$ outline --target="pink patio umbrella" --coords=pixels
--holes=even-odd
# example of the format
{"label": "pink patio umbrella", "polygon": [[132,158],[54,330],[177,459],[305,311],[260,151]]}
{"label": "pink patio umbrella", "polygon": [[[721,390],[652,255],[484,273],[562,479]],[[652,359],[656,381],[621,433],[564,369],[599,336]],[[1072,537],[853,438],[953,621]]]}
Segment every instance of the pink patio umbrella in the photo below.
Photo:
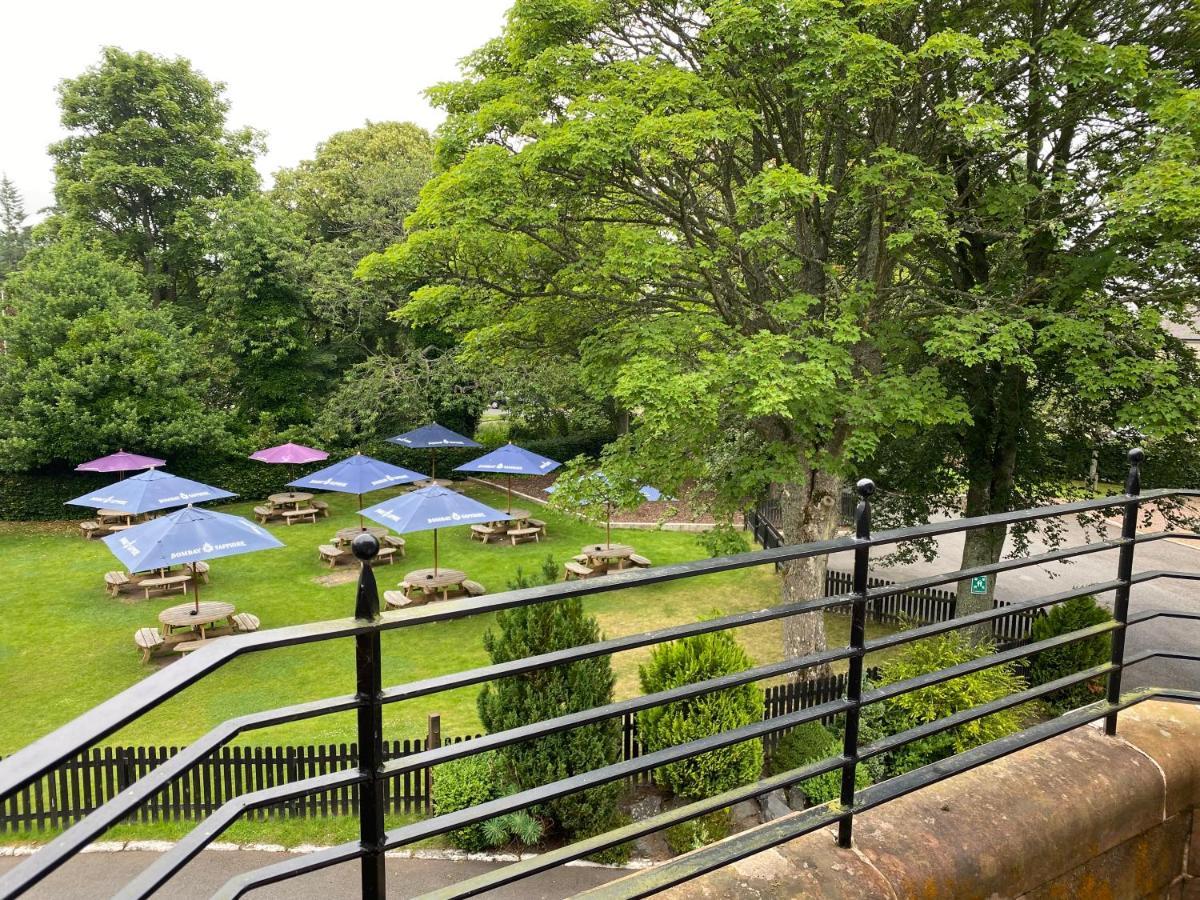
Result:
{"label": "pink patio umbrella", "polygon": [[107,473],[117,472],[121,481],[126,472],[150,469],[165,465],[165,460],[127,452],[123,450],[81,464],[76,467],[76,471]]}
{"label": "pink patio umbrella", "polygon": [[290,466],[290,473],[294,479],[296,474],[294,466],[313,462],[322,461],[328,458],[328,453],[314,448],[289,442],[258,451],[250,455],[250,459],[271,464],[286,464]]}

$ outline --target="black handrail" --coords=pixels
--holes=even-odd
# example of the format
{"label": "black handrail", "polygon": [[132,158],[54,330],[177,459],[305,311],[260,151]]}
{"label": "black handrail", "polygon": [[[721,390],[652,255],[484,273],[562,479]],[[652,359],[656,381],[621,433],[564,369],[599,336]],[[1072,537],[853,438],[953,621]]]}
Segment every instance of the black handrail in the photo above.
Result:
{"label": "black handrail", "polygon": [[[221,894],[234,897],[254,887],[352,859],[361,859],[363,897],[384,896],[383,851],[551,799],[838,713],[846,716],[842,755],[665,813],[651,821],[673,824],[821,773],[842,769],[841,804],[735,840],[727,862],[782,834],[794,835],[837,821],[842,845],[852,842],[854,813],[958,769],[1042,740],[1083,716],[1080,710],[930,767],[856,793],[853,776],[858,762],[918,739],[1090,679],[1107,677],[1107,700],[1086,709],[1089,719],[1104,718],[1111,734],[1119,710],[1150,696],[1183,696],[1187,693],[1163,691],[1121,696],[1122,669],[1154,656],[1194,659],[1192,654],[1165,651],[1125,658],[1124,637],[1130,625],[1159,617],[1200,620],[1200,614],[1158,610],[1129,614],[1130,587],[1159,578],[1200,578],[1198,573],[1164,571],[1132,573],[1135,545],[1169,537],[1200,538],[1171,532],[1136,535],[1137,511],[1146,500],[1200,495],[1196,490],[1139,492],[1141,451],[1133,451],[1124,495],[870,533],[871,481],[860,481],[855,536],[522,590],[381,615],[370,561],[379,545],[370,535],[356,538],[353,551],[363,561],[354,618],[265,631],[218,641],[147,678],[0,763],[0,800],[25,787],[61,763],[242,654],[337,638],[355,638],[358,693],[245,716],[221,724],[0,878],[0,898],[20,895],[174,779],[243,731],[343,711],[357,711],[360,767],[254,792],[228,802],[133,881],[121,896],[146,897],[246,811],[337,787],[358,786],[360,839],[233,878]],[[852,616],[850,645],[507,730],[472,742],[428,750],[401,760],[383,762],[382,705],[669,640],[848,605]],[[384,688],[380,679],[380,634],[386,630],[754,566],[847,551],[854,552],[853,590],[844,594],[686,624]],[[636,711],[836,661],[848,659],[847,697],[623,761],[481,805],[384,832],[381,800],[384,780],[406,772]],[[895,585],[868,587],[870,549],[984,527],[1114,508],[1123,509],[1121,538],[963,569]],[[860,746],[857,725],[861,707],[1102,633],[1113,633],[1113,659],[1101,666]],[[1108,550],[1119,551],[1117,578],[866,641],[865,606],[871,599]],[[1059,603],[1074,596],[1115,591],[1115,620],[879,688],[864,690],[863,658],[868,653]],[[468,896],[666,826],[636,823],[437,892],[436,896]],[[643,887],[657,891],[683,864],[671,863],[662,875],[646,875]],[[695,874],[709,863],[685,864]],[[713,859],[711,848],[693,857]]]}

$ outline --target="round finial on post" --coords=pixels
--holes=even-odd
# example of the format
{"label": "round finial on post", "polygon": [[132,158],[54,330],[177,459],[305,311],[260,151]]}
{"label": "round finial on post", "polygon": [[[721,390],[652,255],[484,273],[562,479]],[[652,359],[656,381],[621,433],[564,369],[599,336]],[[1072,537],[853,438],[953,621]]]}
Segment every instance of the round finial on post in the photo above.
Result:
{"label": "round finial on post", "polygon": [[876,486],[872,479],[866,478],[861,478],[856,484],[856,489],[859,495],[864,499],[870,497],[876,491]]}
{"label": "round finial on post", "polygon": [[1130,466],[1125,485],[1125,493],[1130,496],[1139,495],[1141,490],[1141,478],[1140,467],[1145,458],[1144,449],[1135,447],[1128,452],[1128,458]]}
{"label": "round finial on post", "polygon": [[860,498],[855,511],[855,531],[857,539],[866,539],[870,537],[871,523],[870,497],[875,491],[875,484],[871,479],[863,478],[856,483],[856,489]]}
{"label": "round finial on post", "polygon": [[365,532],[354,538],[351,544],[352,551],[356,558],[364,562],[371,560],[377,555],[380,549],[380,545],[378,539],[372,534]]}
{"label": "round finial on post", "polygon": [[365,532],[352,539],[351,548],[353,553],[362,563],[357,586],[355,614],[355,618],[373,621],[379,618],[380,612],[378,590],[373,570],[369,563],[378,554],[380,547],[379,541],[374,535]]}

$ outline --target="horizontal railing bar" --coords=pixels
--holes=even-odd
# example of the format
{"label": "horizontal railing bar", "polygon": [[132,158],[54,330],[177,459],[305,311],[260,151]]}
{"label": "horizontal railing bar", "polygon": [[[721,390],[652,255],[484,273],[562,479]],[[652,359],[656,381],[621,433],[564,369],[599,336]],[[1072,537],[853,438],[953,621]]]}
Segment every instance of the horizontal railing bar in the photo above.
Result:
{"label": "horizontal railing bar", "polygon": [[0,898],[7,900],[21,895],[55,870],[81,849],[116,824],[139,805],[196,765],[206,756],[243,732],[318,716],[356,709],[362,702],[352,694],[247,715],[227,720],[177,753],[61,834],[40,850],[0,877]]}
{"label": "horizontal railing bar", "polygon": [[[667,862],[576,895],[593,900],[632,900],[657,893],[821,828],[838,818],[827,805],[786,816]],[[962,753],[866,788],[857,793],[853,812],[857,814],[927,786],[1041,742],[1149,699],[1200,700],[1200,693],[1156,689],[1127,696],[1115,704],[1094,704]]]}
{"label": "horizontal railing bar", "polygon": [[1031,701],[1082,682],[1105,675],[1119,667],[1110,661],[1086,670],[1008,695],[988,703],[962,710],[937,720],[919,725],[880,739],[861,748],[857,758],[861,761],[896,749],[910,743],[951,729],[958,726]]}
{"label": "horizontal railing bar", "polygon": [[871,600],[934,588],[942,585],[969,580],[975,577],[994,574],[1066,560],[1089,554],[1119,549],[1124,540],[1119,538],[1093,544],[1078,545],[1033,556],[1008,559],[993,563],[962,569],[952,572],[869,588],[866,599]]}
{"label": "horizontal railing bar", "polygon": [[1131,614],[1128,619],[1129,624],[1136,624],[1158,618],[1165,618],[1187,620],[1200,620],[1200,612],[1159,609],[1150,609]]}
{"label": "horizontal railing bar", "polygon": [[213,900],[236,900],[253,889],[332,866],[357,859],[364,855],[364,851],[358,841],[352,841],[291,858],[263,867],[233,876],[218,890],[212,895]]}
{"label": "horizontal railing bar", "polygon": [[1114,590],[1123,584],[1119,579],[1094,584],[1027,601],[1012,604],[892,634],[870,640],[865,643],[865,651],[869,653],[919,640],[951,631],[959,630],[1022,612],[1056,604],[1077,597]]}
{"label": "horizontal railing bar", "polygon": [[[815,612],[852,602],[854,596],[845,594],[723,616],[600,641],[593,643],[415,681],[385,689],[380,702],[389,703],[412,699],[548,667],[616,653],[673,640]],[[836,660],[832,658],[817,663]]]}
{"label": "horizontal railing bar", "polygon": [[1175,659],[1187,661],[1200,661],[1200,654],[1158,648],[1160,649],[1141,651],[1126,660],[1124,664],[1124,668],[1152,659]]}
{"label": "horizontal railing bar", "polygon": [[305,796],[364,783],[369,777],[357,769],[348,769],[291,782],[243,794],[226,801],[215,811],[206,817],[116,894],[117,900],[143,900],[151,895],[190,860],[216,839],[245,812]]}
{"label": "horizontal railing bar", "polygon": [[845,699],[833,701],[658,750],[629,760],[625,760],[457,811],[436,816],[428,820],[388,831],[384,847],[390,849],[453,830],[620,779],[667,764],[746,741],[764,735],[846,711],[852,704]]}
{"label": "horizontal railing bar", "polygon": [[1176,580],[1200,580],[1200,573],[1187,572],[1167,570],[1150,570],[1133,575],[1131,579],[1131,584],[1138,584],[1147,582],[1162,578]]}
{"label": "horizontal railing bar", "polygon": [[727,689],[847,658],[854,652],[849,648],[842,649],[788,659],[650,694],[644,695],[485,735],[472,740],[415,753],[386,763],[380,773],[387,778],[465,757],[622,715]]}
{"label": "horizontal railing bar", "polygon": [[864,706],[912,692],[959,677],[1039,653],[1045,650],[1069,644],[1119,629],[1120,623],[1110,620],[1093,626],[990,654],[873,689],[862,694],[861,701]]}
{"label": "horizontal railing bar", "polygon": [[[840,552],[862,545],[863,541],[850,537],[841,538],[638,570],[473,598],[450,601],[432,606],[386,614],[375,623],[351,619],[332,620],[235,635],[197,651],[142,680],[0,762],[0,799],[7,798],[76,753],[109,735],[150,709],[241,654],[464,617],[523,605],[580,596]],[[955,533],[981,527],[1056,517],[1126,505],[1134,499],[1125,494],[1116,496],[927,524],[881,532],[864,541],[873,547]],[[1139,503],[1172,496],[1200,496],[1200,491],[1185,489],[1162,489],[1142,493]]]}
{"label": "horizontal railing bar", "polygon": [[[510,865],[419,896],[416,900],[455,900],[480,894],[596,853],[689,820],[838,769],[846,762],[839,755],[720,793],[595,836],[589,837],[560,848],[536,854]],[[834,815],[834,820],[845,814]]]}

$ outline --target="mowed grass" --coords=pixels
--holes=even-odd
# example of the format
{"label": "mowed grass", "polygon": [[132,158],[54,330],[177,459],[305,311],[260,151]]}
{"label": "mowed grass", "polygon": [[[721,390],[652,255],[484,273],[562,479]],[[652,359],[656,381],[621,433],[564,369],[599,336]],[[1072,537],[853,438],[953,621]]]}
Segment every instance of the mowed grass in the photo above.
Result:
{"label": "mowed grass", "polygon": [[[117,600],[104,594],[103,574],[120,566],[101,541],[82,541],[74,524],[7,524],[0,528],[0,691],[5,706],[0,721],[0,755],[9,754],[173,661],[168,655],[146,667],[131,642],[136,628],[157,624],[157,613],[184,600],[179,594],[145,601],[128,594]],[[109,738],[107,744],[185,744],[233,715],[354,692],[354,643],[347,639],[251,654],[231,662]],[[354,568],[338,568],[335,578],[318,560],[316,548],[340,528],[356,524],[355,497],[330,494],[331,516],[315,525],[269,526],[285,548],[212,561],[212,583],[202,587],[202,598],[227,601],[260,617],[263,629],[353,615]],[[608,637],[624,635],[719,614],[778,605],[779,581],[770,565],[753,569],[598,595],[584,601]],[[442,530],[439,536],[441,565],[460,568],[492,592],[504,591],[519,567],[533,573],[550,554],[558,565],[603,535],[599,526],[547,509],[538,512],[549,524],[549,538],[540,543],[484,546],[469,539],[467,528]],[[481,638],[495,616],[482,616],[393,630],[382,635],[384,684],[392,685],[488,663]],[[388,739],[412,738],[424,734],[428,714],[441,714],[443,735],[479,732],[474,687],[389,705],[384,712]],[[249,744],[350,742],[355,732],[351,715],[329,716],[246,734],[239,740]],[[631,544],[657,564],[685,561],[705,556],[693,534],[654,530],[614,530],[614,540]],[[375,570],[382,591],[394,587],[408,570],[432,565],[431,533],[406,534],[408,557]],[[737,636],[757,663],[779,659],[781,624],[775,622],[737,630]],[[614,656],[618,697],[639,694],[637,665],[652,652],[647,648]],[[831,647],[846,643],[846,619],[829,615],[826,620]],[[467,492],[494,507],[503,505],[503,493],[473,484]],[[249,516],[254,500],[222,507],[223,511]]]}

